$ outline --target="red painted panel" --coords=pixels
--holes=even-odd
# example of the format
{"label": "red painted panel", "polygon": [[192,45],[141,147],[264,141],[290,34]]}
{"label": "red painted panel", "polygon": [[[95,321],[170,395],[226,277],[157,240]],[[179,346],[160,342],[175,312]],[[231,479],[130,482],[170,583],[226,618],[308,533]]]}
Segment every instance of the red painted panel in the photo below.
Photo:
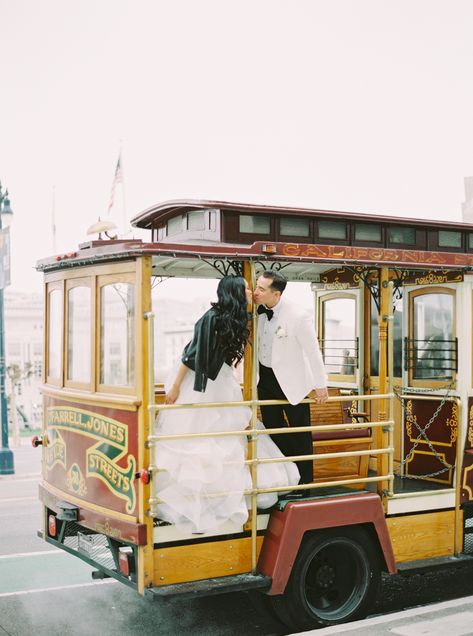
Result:
{"label": "red painted panel", "polygon": [[461,502],[464,503],[473,501],[473,397],[468,397],[468,417],[467,434],[465,442],[465,451],[463,456],[463,460],[461,484]]}
{"label": "red painted panel", "polygon": [[263,544],[258,563],[258,571],[272,578],[272,585],[269,595],[278,595],[284,592],[302,540],[305,533],[311,530],[331,528],[371,523],[376,531],[387,568],[390,573],[396,573],[395,560],[383,509],[378,495],[373,493],[363,493],[359,495],[337,497],[288,503],[283,511],[273,511]]}
{"label": "red painted panel", "polygon": [[[407,459],[405,466],[406,475],[422,476],[444,471],[436,475],[432,475],[431,480],[451,486],[453,482],[453,469],[456,457],[456,447],[458,431],[458,408],[456,404],[451,402],[446,402],[425,433],[439,456],[434,454],[420,430],[425,428],[439,406],[439,401],[419,401],[408,399],[405,403],[404,452]],[[445,462],[452,468],[448,469],[442,462],[439,457]],[[424,477],[427,481],[430,477]]]}
{"label": "red painted panel", "polygon": [[138,420],[137,413],[118,409],[72,403],[45,396],[44,407],[48,444],[43,449],[43,477],[46,482],[63,491],[67,500],[67,494],[113,511],[132,515],[137,513],[137,489],[135,479],[138,451]]}

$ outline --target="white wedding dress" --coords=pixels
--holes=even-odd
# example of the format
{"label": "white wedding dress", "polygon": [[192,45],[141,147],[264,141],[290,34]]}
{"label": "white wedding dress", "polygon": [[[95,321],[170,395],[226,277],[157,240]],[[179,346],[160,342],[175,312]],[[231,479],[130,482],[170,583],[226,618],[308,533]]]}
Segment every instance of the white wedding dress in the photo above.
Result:
{"label": "white wedding dress", "polygon": [[[203,533],[215,531],[225,522],[231,521],[240,526],[246,522],[251,498],[243,496],[244,491],[252,488],[249,466],[244,464],[247,454],[247,438],[245,434],[225,437],[217,436],[184,440],[159,440],[155,448],[155,463],[158,468],[156,480],[156,496],[164,502],[157,507],[157,518],[174,524],[183,532]],[[244,431],[250,422],[251,410],[244,406],[234,406],[161,411],[156,422],[156,433],[160,435],[230,431]],[[176,404],[190,404],[212,402],[234,402],[242,400],[241,388],[231,367],[224,364],[215,381],[208,379],[205,393],[193,391],[195,374],[190,369],[185,375]],[[257,482],[259,488],[272,487],[285,487],[289,490],[300,481],[298,467],[292,461],[258,465]],[[284,457],[269,435],[258,435],[257,454],[259,458]],[[258,508],[269,508],[277,502],[278,493],[262,493],[257,498]]]}

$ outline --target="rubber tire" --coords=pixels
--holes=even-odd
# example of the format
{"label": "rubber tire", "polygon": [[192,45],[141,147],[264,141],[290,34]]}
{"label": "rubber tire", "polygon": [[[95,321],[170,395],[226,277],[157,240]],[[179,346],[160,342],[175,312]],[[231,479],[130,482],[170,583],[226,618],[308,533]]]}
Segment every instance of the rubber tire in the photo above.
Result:
{"label": "rubber tire", "polygon": [[350,527],[319,531],[306,535],[302,543],[284,593],[280,596],[270,597],[275,613],[292,630],[302,630],[345,623],[365,617],[374,604],[380,588],[381,576],[379,549],[368,532],[360,527]]}

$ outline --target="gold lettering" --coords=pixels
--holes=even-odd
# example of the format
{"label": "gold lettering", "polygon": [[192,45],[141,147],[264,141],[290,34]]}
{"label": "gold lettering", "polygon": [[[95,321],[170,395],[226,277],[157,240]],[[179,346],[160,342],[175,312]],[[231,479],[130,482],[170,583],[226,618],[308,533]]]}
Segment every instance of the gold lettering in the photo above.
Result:
{"label": "gold lettering", "polygon": [[327,249],[322,246],[312,245],[307,245],[301,255],[304,256],[319,256],[324,257],[328,256],[328,252]]}
{"label": "gold lettering", "polygon": [[298,244],[284,244],[283,249],[283,254],[288,255],[294,256],[298,256],[300,252],[300,248]]}
{"label": "gold lettering", "polygon": [[117,442],[121,445],[123,445],[125,442],[125,432],[123,428],[123,427],[120,426],[118,429],[117,434]]}

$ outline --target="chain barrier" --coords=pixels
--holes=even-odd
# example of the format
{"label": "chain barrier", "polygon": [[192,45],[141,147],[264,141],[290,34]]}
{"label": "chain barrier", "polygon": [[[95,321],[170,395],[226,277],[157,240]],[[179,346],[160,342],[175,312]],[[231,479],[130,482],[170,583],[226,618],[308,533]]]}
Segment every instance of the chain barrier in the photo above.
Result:
{"label": "chain barrier", "polygon": [[455,387],[453,382],[442,387],[428,388],[423,388],[401,387],[398,389],[394,388],[394,394],[400,400],[404,422],[407,416],[405,412],[406,406],[406,400],[401,399],[401,394],[405,392],[413,394],[425,394],[437,392],[441,390],[447,390],[442,400],[427,423],[424,427],[420,426],[415,418],[411,417],[409,421],[416,427],[418,434],[411,449],[405,458],[400,460],[403,468],[412,457],[414,452],[423,438],[427,443],[433,454],[444,467],[440,469],[423,475],[402,475],[401,477],[405,479],[423,479],[437,476],[452,469],[454,466],[446,462],[439,454],[428,437],[427,432],[430,427],[436,419],[450,395],[451,391]]}

